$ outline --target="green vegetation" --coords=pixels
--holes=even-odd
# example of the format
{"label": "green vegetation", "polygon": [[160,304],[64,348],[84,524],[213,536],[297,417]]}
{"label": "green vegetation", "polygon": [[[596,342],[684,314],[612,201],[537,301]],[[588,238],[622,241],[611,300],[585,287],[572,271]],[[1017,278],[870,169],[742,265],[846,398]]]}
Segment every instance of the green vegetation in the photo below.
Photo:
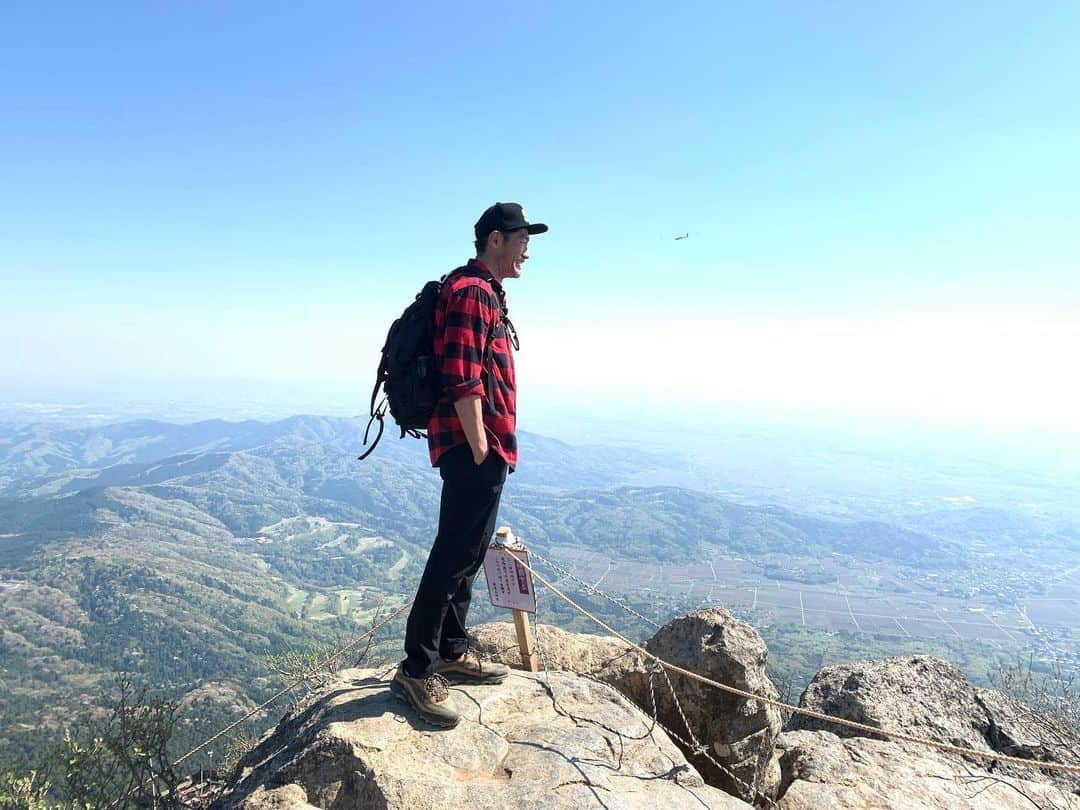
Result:
{"label": "green vegetation", "polygon": [[0,773],[0,807],[22,810],[48,810],[51,806],[48,796],[51,785],[37,770],[32,770],[24,775],[18,776],[10,771]]}
{"label": "green vegetation", "polygon": [[176,791],[181,779],[172,764],[170,749],[179,704],[149,696],[146,689],[136,689],[128,677],[119,675],[101,713],[85,712],[64,728],[61,742],[48,751],[40,768],[19,777],[8,770],[0,781],[0,806],[30,810],[99,810],[110,807],[119,809],[152,806],[165,810],[182,807]]}
{"label": "green vegetation", "polygon": [[[304,665],[295,650],[326,650],[363,631],[384,608],[410,597],[425,559],[438,510],[438,476],[428,468],[420,446],[386,442],[386,454],[357,465],[358,427],[350,421],[299,418],[272,425],[212,423],[188,426],[138,423],[88,431],[31,430],[0,437],[0,768],[27,775],[72,730],[72,718],[109,707],[103,691],[118,673],[134,673],[131,684],[177,706],[170,744],[174,756],[235,719],[274,692],[282,675]],[[726,555],[750,561],[767,576],[805,583],[834,582],[838,571],[870,567],[882,572],[866,587],[910,592],[911,578],[926,569],[951,573],[920,584],[919,597],[970,582],[1004,582],[1018,594],[1026,586],[1015,578],[1022,545],[1002,541],[974,568],[971,549],[935,527],[947,524],[961,539],[986,538],[996,524],[991,514],[966,524],[927,515],[907,529],[869,521],[829,521],[670,487],[628,486],[618,470],[664,463],[638,453],[576,448],[528,436],[530,471],[515,475],[500,518],[541,553],[571,549],[677,568]],[[985,642],[818,630],[793,624],[788,613],[758,613],[733,606],[738,616],[757,624],[770,648],[770,665],[799,692],[822,665],[857,659],[930,652],[958,664],[974,682],[984,684],[1006,652]],[[658,579],[647,593],[625,586],[623,596],[643,614],[660,623],[700,606],[705,594],[684,582]],[[580,602],[629,637],[644,640],[653,629],[604,601],[572,590]],[[582,633],[599,631],[590,621],[550,596],[542,599],[537,620]],[[368,652],[369,660],[391,662],[399,656],[404,619],[387,629]],[[53,776],[38,769],[37,777],[8,780],[0,790],[32,798]],[[506,617],[478,592],[473,617],[476,622]],[[1049,551],[1059,529],[1050,527],[1037,537],[1048,570],[1057,563]],[[256,736],[280,714],[273,707],[244,728],[244,736]],[[185,765],[211,767],[215,761],[207,751]],[[1012,520],[1002,532],[1020,538],[1022,526]]]}

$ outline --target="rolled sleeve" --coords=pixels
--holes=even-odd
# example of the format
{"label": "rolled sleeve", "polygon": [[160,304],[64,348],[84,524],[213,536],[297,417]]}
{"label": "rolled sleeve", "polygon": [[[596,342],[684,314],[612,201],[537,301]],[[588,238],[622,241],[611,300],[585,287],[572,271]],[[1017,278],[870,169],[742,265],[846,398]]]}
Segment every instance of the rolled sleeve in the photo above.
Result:
{"label": "rolled sleeve", "polygon": [[478,396],[482,399],[486,399],[486,394],[482,382],[479,378],[473,378],[456,385],[448,386],[446,390],[450,399],[455,402],[469,396]]}
{"label": "rolled sleeve", "polygon": [[451,401],[457,401],[465,397],[475,395],[485,398],[486,394],[482,380],[485,343],[495,317],[489,296],[478,285],[470,285],[454,292],[447,301],[443,335],[443,351],[440,361],[440,373],[442,377],[444,390]]}

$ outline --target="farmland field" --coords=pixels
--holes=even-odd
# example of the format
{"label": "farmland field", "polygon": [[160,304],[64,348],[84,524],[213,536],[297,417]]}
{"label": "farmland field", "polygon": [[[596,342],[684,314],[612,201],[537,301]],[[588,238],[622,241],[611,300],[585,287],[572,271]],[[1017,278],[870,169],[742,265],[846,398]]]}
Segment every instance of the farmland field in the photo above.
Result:
{"label": "farmland field", "polygon": [[[829,585],[809,585],[770,578],[764,574],[764,567],[742,559],[721,557],[668,565],[611,559],[579,548],[562,547],[551,550],[554,557],[577,577],[595,587],[611,593],[648,599],[671,598],[688,609],[712,604],[725,607],[759,625],[792,624],[834,633],[841,631],[902,639],[954,639],[988,643],[1005,650],[1028,649],[1050,634],[1070,634],[1080,616],[1080,584],[1075,577],[1053,587],[1046,596],[1029,598],[1024,605],[1002,605],[989,600],[967,600],[928,592],[896,571],[858,571],[846,566]],[[556,586],[580,593],[581,587],[567,578],[556,579]],[[877,585],[883,580],[900,587],[883,594]]]}

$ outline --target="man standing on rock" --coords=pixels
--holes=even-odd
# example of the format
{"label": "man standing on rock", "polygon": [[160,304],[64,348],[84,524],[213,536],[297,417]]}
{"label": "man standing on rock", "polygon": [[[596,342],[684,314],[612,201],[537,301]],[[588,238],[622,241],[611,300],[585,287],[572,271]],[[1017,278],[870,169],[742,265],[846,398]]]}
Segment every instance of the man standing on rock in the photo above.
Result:
{"label": "man standing on rock", "polygon": [[405,656],[390,685],[394,695],[412,704],[424,720],[451,728],[461,719],[449,700],[448,681],[491,684],[503,681],[510,671],[504,665],[482,662],[469,650],[466,623],[473,583],[491,540],[504,481],[517,464],[516,421],[516,393],[513,356],[517,338],[509,321],[503,284],[507,278],[519,278],[528,254],[529,236],[546,232],[547,225],[528,222],[524,211],[518,203],[496,203],[485,211],[474,226],[477,257],[451,273],[444,282],[435,317],[435,354],[444,392],[429,423],[428,436],[431,464],[439,468],[443,484],[437,533],[406,625]]}

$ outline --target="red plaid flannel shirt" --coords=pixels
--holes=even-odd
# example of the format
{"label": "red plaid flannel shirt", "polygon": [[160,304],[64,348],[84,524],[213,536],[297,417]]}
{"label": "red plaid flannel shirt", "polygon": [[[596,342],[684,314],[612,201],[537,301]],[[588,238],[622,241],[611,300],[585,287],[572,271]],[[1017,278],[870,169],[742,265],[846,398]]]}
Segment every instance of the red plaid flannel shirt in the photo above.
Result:
{"label": "red plaid flannel shirt", "polygon": [[512,348],[503,316],[506,312],[505,295],[502,287],[482,263],[474,259],[467,265],[452,272],[444,283],[439,303],[436,307],[434,348],[442,380],[443,394],[429,422],[428,439],[431,463],[436,466],[442,454],[453,447],[468,443],[453,403],[469,395],[480,395],[483,423],[491,452],[498,453],[513,471],[517,462],[516,419],[516,389]]}

